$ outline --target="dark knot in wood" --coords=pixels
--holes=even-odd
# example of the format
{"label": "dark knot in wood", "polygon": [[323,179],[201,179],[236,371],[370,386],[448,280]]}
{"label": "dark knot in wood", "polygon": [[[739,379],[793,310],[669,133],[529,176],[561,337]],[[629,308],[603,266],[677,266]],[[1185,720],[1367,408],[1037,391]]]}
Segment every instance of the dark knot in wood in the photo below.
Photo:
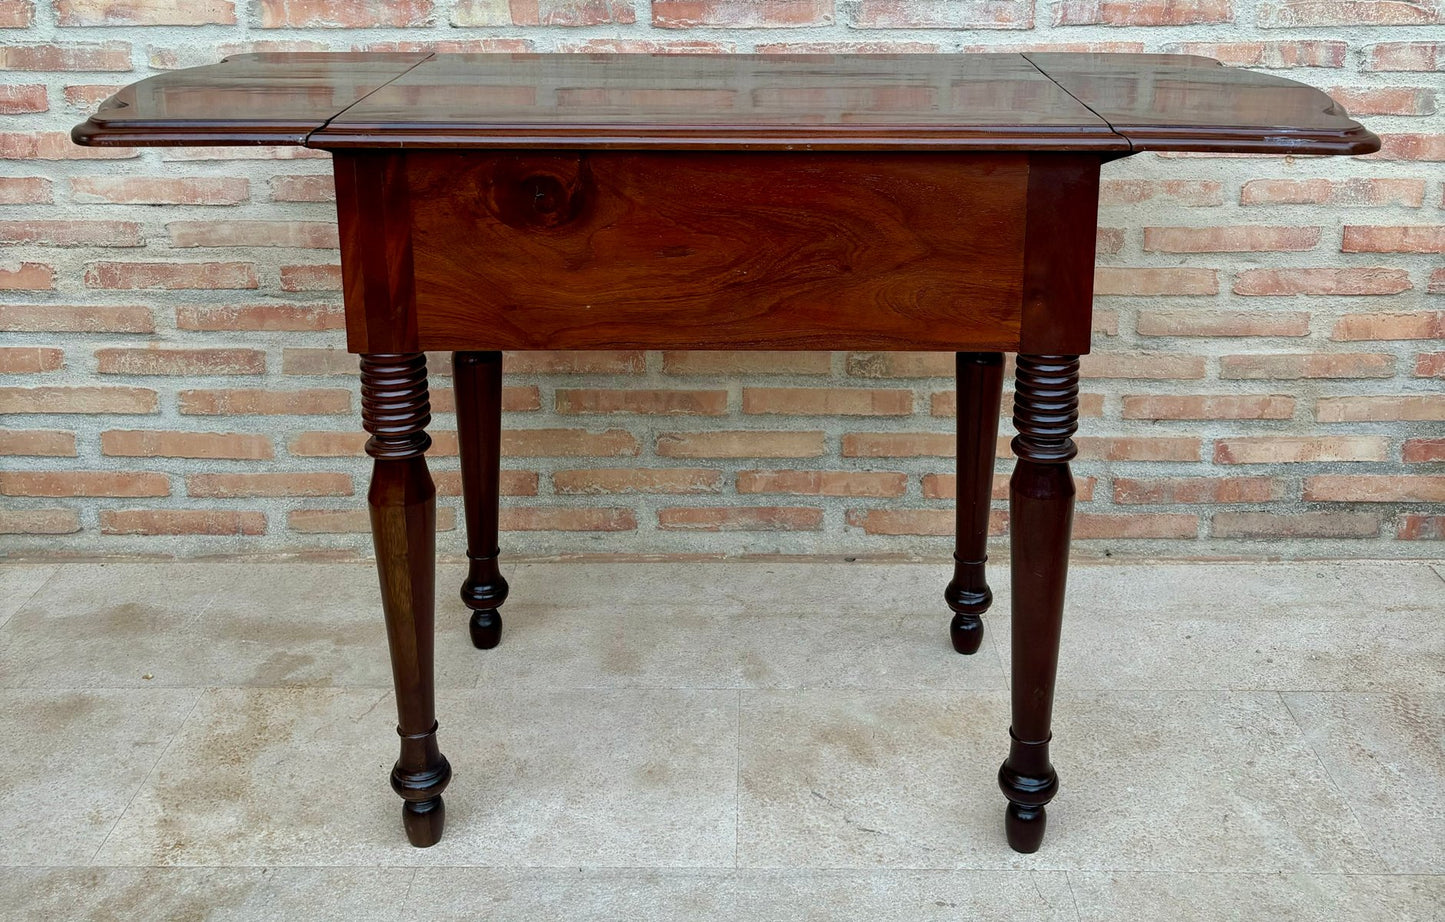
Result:
{"label": "dark knot in wood", "polygon": [[1019,355],[1017,361],[1013,422],[1019,434],[1012,440],[1012,448],[1017,458],[1037,462],[1066,462],[1078,453],[1071,437],[1077,430],[1079,362],[1077,356]]}
{"label": "dark knot in wood", "polygon": [[421,456],[432,442],[425,430],[430,421],[430,412],[425,357],[422,353],[406,354],[374,354],[361,356],[361,397],[363,426],[372,436],[366,444],[366,452],[377,460],[395,460]]}
{"label": "dark knot in wood", "polygon": [[551,229],[567,224],[577,217],[586,198],[584,192],[587,176],[584,159],[576,156],[528,156],[502,161],[490,181],[487,198],[488,207],[497,218],[508,226],[519,229]]}

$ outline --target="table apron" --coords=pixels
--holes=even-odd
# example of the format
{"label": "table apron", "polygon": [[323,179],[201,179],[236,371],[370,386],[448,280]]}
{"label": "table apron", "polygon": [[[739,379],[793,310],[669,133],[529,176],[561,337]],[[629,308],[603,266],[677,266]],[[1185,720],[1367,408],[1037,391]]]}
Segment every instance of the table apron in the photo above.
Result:
{"label": "table apron", "polygon": [[433,350],[659,349],[1087,352],[1099,162],[1097,155],[1009,153],[712,152],[427,150],[335,152],[335,163],[349,349],[363,354]]}

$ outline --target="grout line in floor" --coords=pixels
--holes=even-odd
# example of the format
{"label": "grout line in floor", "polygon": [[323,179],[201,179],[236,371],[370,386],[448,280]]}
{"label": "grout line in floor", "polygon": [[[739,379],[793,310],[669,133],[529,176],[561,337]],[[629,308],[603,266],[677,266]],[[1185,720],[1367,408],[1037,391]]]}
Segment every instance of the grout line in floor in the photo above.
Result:
{"label": "grout line in floor", "polygon": [[120,824],[136,798],[145,787],[151,777],[170,751],[204,696],[207,689],[203,688],[191,688],[197,692],[190,707],[162,748],[160,753],[132,792],[125,805],[118,814],[115,821],[105,835],[91,858],[92,862],[101,853],[116,829]]}

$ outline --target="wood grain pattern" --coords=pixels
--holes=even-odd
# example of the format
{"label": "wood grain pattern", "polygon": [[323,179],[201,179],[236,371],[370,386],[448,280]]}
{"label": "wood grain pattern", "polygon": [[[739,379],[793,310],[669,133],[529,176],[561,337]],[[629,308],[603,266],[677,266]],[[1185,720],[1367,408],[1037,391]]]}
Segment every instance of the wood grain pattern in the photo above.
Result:
{"label": "wood grain pattern", "polygon": [[162,74],[125,88],[72,133],[78,144],[129,146],[289,143],[328,148],[614,149],[1080,151],[1116,156],[1140,150],[1204,150],[1331,154],[1371,152],[1380,142],[1318,90],[1284,78],[1221,66],[1208,59],[1177,55],[1105,54],[731,55],[473,54],[450,55],[274,53],[232,57],[220,64]]}
{"label": "wood grain pattern", "polygon": [[1028,181],[1028,160],[1020,155],[898,155],[697,153],[686,156],[625,152],[506,154],[421,152],[406,155],[413,218],[418,340],[423,350],[674,348],[1011,350],[1018,346],[1023,276],[1023,214]]}
{"label": "wood grain pattern", "polygon": [[405,171],[405,158],[394,153],[357,151],[333,158],[348,346],[355,353],[399,353],[420,351],[416,328],[411,215]]}

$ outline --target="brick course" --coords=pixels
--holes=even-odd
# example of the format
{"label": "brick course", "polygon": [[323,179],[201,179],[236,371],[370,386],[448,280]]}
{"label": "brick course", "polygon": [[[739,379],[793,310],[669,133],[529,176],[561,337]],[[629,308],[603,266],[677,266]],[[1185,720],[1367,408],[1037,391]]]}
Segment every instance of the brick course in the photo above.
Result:
{"label": "brick course", "polygon": [[[1436,556],[1445,532],[1445,270],[1444,49],[1440,3],[1205,0],[534,0],[20,0],[0,3],[0,207],[0,554],[196,554],[369,549],[355,357],[345,354],[332,188],[326,154],[285,148],[83,149],[69,143],[68,128],[119,86],[157,72],[257,50],[366,50],[730,52],[1145,51],[1206,55],[1299,78],[1326,89],[1385,139],[1382,154],[1354,159],[1141,154],[1103,169],[1093,354],[1085,359],[1075,532],[1081,553]],[[502,517],[507,553],[948,553],[953,520],[953,357],[911,353],[649,353],[621,351],[508,355]],[[433,355],[433,450],[443,554],[462,551],[454,410],[447,356]],[[1009,384],[998,442],[992,533],[1008,532]]]}

